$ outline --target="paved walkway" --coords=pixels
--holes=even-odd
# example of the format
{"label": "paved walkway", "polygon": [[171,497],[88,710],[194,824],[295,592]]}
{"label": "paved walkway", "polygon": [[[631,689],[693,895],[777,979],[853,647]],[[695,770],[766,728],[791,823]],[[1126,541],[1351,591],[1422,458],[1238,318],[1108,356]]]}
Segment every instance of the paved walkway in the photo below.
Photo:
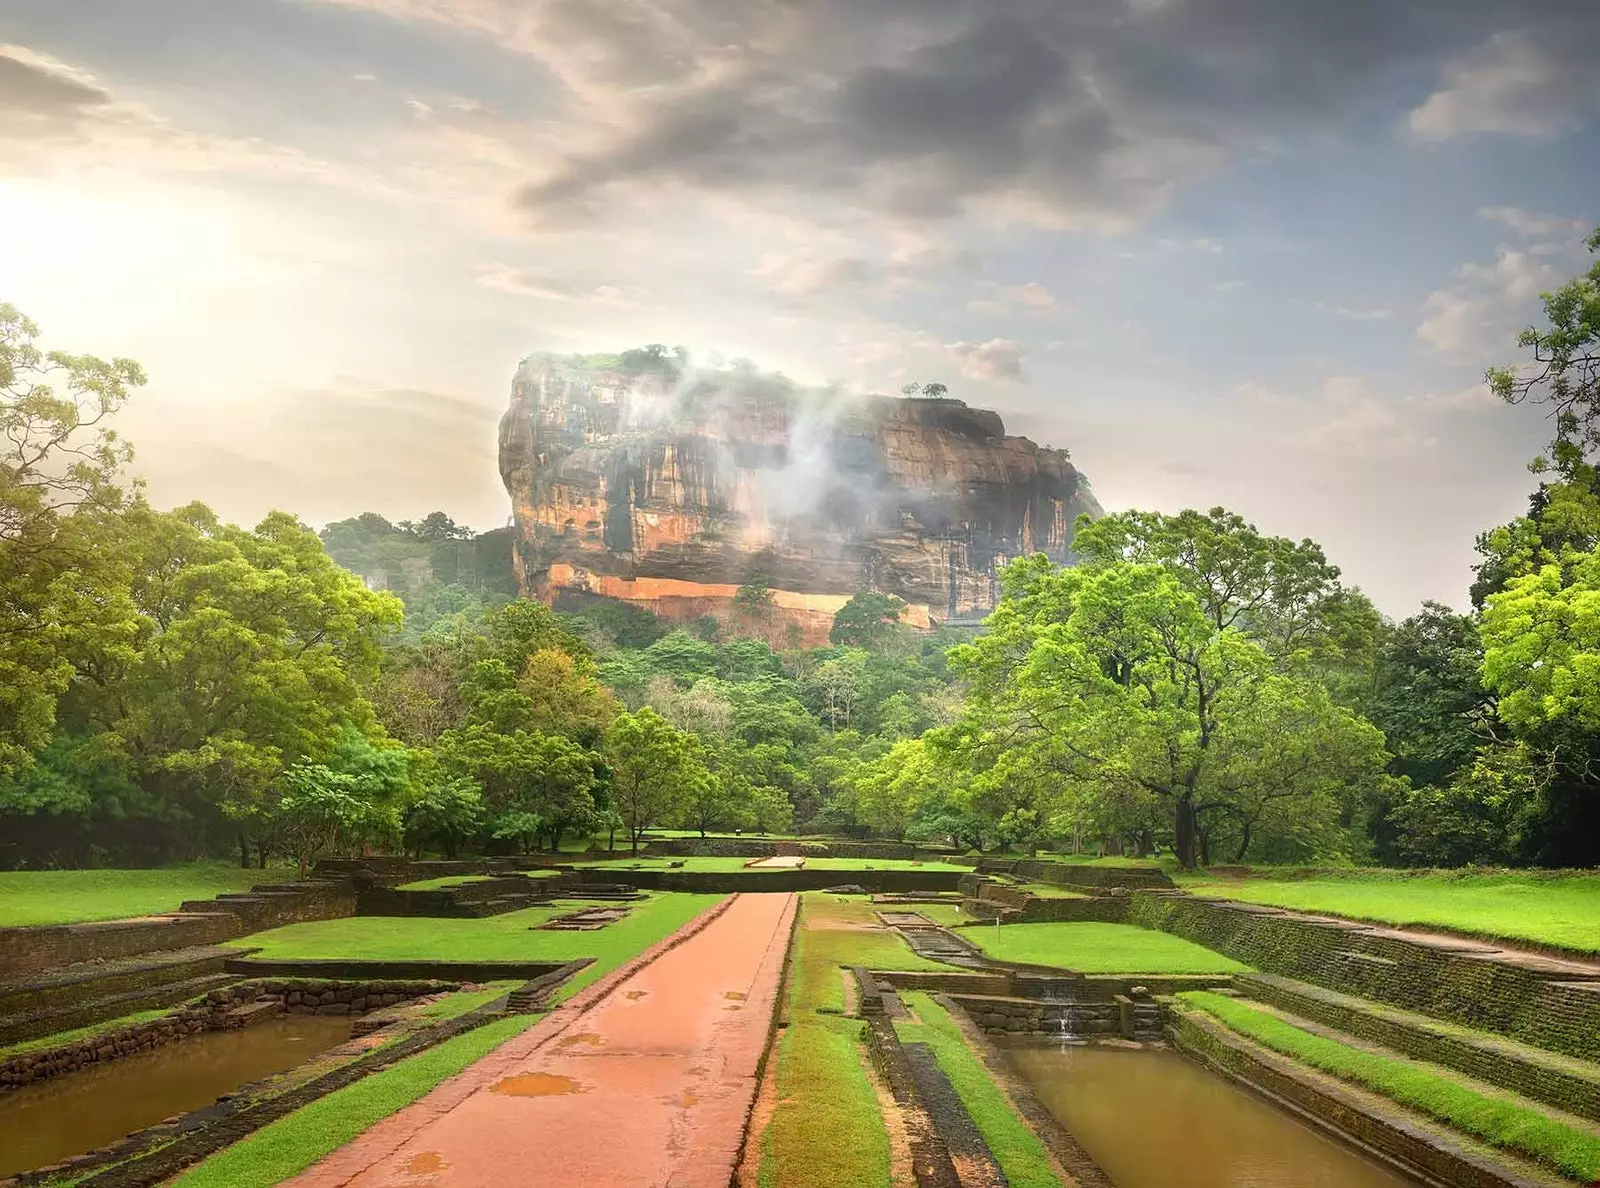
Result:
{"label": "paved walkway", "polygon": [[757,1087],[756,1072],[770,1032],[797,900],[793,894],[735,895],[716,916],[676,946],[609,977],[430,1093],[288,1183],[297,1187],[454,1188],[513,1184],[549,1188],[727,1188]]}

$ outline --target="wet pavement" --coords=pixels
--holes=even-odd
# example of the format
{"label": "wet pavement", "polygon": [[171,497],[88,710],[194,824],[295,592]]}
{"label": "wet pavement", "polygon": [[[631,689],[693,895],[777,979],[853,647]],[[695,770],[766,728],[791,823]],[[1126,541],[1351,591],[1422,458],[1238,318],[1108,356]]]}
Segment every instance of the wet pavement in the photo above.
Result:
{"label": "wet pavement", "polygon": [[288,1183],[300,1188],[453,1188],[513,1184],[553,1188],[618,1185],[725,1188],[733,1174],[777,1004],[783,964],[797,903],[795,894],[736,895],[680,944],[625,967],[438,1088]]}

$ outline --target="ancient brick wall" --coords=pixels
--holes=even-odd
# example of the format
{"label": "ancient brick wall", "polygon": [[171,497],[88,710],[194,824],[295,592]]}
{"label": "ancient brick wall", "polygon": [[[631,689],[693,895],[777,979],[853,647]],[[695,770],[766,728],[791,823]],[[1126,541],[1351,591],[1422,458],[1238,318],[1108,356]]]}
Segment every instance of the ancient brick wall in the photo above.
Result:
{"label": "ancient brick wall", "polygon": [[14,980],[26,975],[79,962],[112,959],[169,949],[214,944],[236,937],[244,930],[241,921],[234,915],[205,914],[72,924],[0,928],[0,981]]}
{"label": "ancient brick wall", "polygon": [[1410,941],[1351,922],[1317,920],[1242,905],[1193,897],[1136,893],[1130,897],[1128,922],[1174,933],[1266,971],[1480,1029],[1497,1031],[1536,1046],[1587,1059],[1600,1058],[1600,982],[1557,981],[1533,968],[1510,964],[1476,952]]}

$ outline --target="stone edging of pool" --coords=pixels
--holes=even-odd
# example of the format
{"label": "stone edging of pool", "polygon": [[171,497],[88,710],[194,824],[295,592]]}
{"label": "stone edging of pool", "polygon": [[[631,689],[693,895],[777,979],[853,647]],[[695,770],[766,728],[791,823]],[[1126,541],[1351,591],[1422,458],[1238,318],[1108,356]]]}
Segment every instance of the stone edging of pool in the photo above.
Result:
{"label": "stone edging of pool", "polygon": [[209,1105],[131,1134],[98,1151],[0,1181],[0,1188],[46,1184],[68,1174],[80,1184],[106,1188],[144,1188],[157,1184],[290,1113],[393,1064],[505,1016],[510,999],[533,992],[523,1009],[537,1009],[558,986],[592,963],[589,957],[552,967],[544,962],[545,971],[519,990],[464,1015],[418,1030],[404,1031],[405,1020],[390,1021],[399,1038],[382,1039],[386,1027],[353,1036],[351,1043],[366,1045],[367,1052],[302,1084],[295,1084],[305,1065],[242,1087]]}
{"label": "stone edging of pool", "polygon": [[1185,1056],[1247,1088],[1311,1124],[1433,1188],[1544,1188],[1564,1181],[1553,1173],[1526,1175],[1506,1160],[1469,1149],[1443,1131],[1383,1103],[1376,1095],[1362,1092],[1255,1044],[1174,1000],[1163,1002],[1168,1020],[1167,1034],[1174,1047]]}
{"label": "stone edging of pool", "polygon": [[1017,1113],[1081,1188],[1114,1188],[1108,1176],[1016,1071],[1007,1057],[988,1037],[983,1030],[949,994],[937,993],[934,999],[948,1011],[967,1043],[997,1086],[1010,1100]]}

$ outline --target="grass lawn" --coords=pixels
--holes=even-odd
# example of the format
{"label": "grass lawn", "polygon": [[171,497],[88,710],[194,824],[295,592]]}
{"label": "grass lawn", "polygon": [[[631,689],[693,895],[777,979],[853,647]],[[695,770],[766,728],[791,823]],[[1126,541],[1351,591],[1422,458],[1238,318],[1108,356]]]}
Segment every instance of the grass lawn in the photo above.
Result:
{"label": "grass lawn", "polygon": [[860,1020],[843,1017],[842,964],[862,964],[881,969],[940,969],[944,967],[917,957],[895,933],[882,929],[866,931],[875,921],[869,904],[823,893],[804,893],[790,977],[788,1024],[777,1047],[775,1072],[778,1104],[761,1138],[760,1185],[764,1188],[888,1188],[890,1161],[889,1145],[877,1099],[865,1069]]}
{"label": "grass lawn", "polygon": [[532,927],[570,909],[559,905],[527,909],[487,918],[462,920],[401,917],[353,917],[290,925],[239,939],[234,945],[261,948],[260,957],[274,959],[344,958],[378,960],[565,961],[584,956],[595,956],[596,961],[561,989],[560,999],[570,995],[667,935],[718,901],[722,896],[707,894],[657,893],[635,905],[627,918],[594,932],[531,931]]}
{"label": "grass lawn", "polygon": [[952,1083],[1004,1173],[1009,1184],[1017,1188],[1060,1188],[1060,1182],[1053,1170],[1053,1162],[1042,1142],[1019,1116],[1013,1104],[971,1050],[951,1016],[925,992],[908,992],[903,999],[918,1017],[919,1023],[896,1023],[896,1031],[903,1042],[926,1042],[933,1051],[940,1067]]}
{"label": "grass lawn", "polygon": [[1476,874],[1363,871],[1301,880],[1182,878],[1181,885],[1193,892],[1306,911],[1322,912],[1402,926],[1442,927],[1501,939],[1520,940],[1587,953],[1600,953],[1600,874],[1550,877],[1513,873]]}
{"label": "grass lawn", "polygon": [[1363,1051],[1310,1032],[1232,998],[1206,992],[1190,992],[1178,997],[1211,1015],[1233,1031],[1328,1074],[1368,1088],[1489,1143],[1538,1160],[1586,1184],[1600,1183],[1600,1135],[1559,1123],[1542,1112],[1506,1098],[1488,1096],[1458,1083],[1450,1071],[1402,1058]]}
{"label": "grass lawn", "polygon": [[236,864],[210,861],[153,869],[119,869],[0,872],[0,927],[104,920],[175,911],[184,900],[210,898],[222,892],[244,891],[259,883],[294,879],[294,868],[242,869]]}
{"label": "grass lawn", "polygon": [[538,1016],[510,1016],[454,1038],[318,1100],[214,1155],[172,1182],[185,1188],[268,1188],[290,1178],[389,1115],[409,1104],[510,1038],[538,1022]]}
{"label": "grass lawn", "polygon": [[[733,857],[697,857],[677,858],[620,856],[616,858],[579,862],[574,865],[588,869],[625,869],[633,866],[649,870],[679,869],[690,872],[742,872],[756,859]],[[805,869],[839,871],[877,871],[926,870],[958,873],[970,871],[971,867],[935,860],[926,861],[903,859],[861,859],[830,857],[806,857]],[[755,870],[775,868],[749,868]]]}
{"label": "grass lawn", "polygon": [[1129,925],[1093,922],[1089,923],[1029,923],[964,929],[961,935],[998,959],[1024,963],[1056,966],[1084,973],[1217,974],[1238,972],[1250,968],[1228,957],[1171,934]]}
{"label": "grass lawn", "polygon": [[1031,894],[1040,898],[1059,899],[1078,899],[1087,897],[1085,893],[1069,889],[1059,885],[1042,883],[1030,883],[1023,888]]}
{"label": "grass lawn", "polygon": [[494,876],[484,875],[455,875],[416,881],[400,885],[394,889],[406,891],[438,890],[485,881]]}

